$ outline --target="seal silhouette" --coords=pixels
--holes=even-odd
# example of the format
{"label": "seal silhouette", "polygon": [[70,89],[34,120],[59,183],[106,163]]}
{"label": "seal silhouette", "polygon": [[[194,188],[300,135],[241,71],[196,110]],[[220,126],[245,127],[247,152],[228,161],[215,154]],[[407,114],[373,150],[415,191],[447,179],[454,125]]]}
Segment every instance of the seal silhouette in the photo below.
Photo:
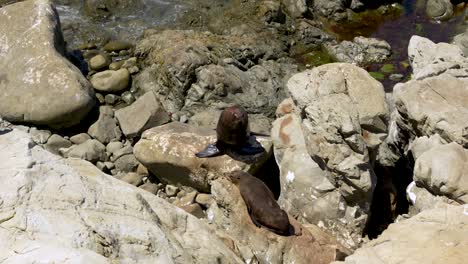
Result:
{"label": "seal silhouette", "polygon": [[225,153],[227,149],[230,149],[241,155],[252,155],[263,152],[264,148],[260,146],[254,146],[249,144],[249,139],[250,135],[249,126],[248,115],[244,108],[237,106],[232,106],[223,110],[219,118],[216,129],[217,139],[215,143],[210,144],[203,150],[195,154],[197,157],[202,158],[212,157],[221,155]]}
{"label": "seal silhouette", "polygon": [[252,222],[258,227],[263,227],[277,234],[287,236],[294,233],[294,229],[289,220],[287,213],[279,207],[271,191],[264,182],[248,173],[238,170],[240,171],[234,171],[227,175],[230,181],[238,187],[241,195],[247,207]]}

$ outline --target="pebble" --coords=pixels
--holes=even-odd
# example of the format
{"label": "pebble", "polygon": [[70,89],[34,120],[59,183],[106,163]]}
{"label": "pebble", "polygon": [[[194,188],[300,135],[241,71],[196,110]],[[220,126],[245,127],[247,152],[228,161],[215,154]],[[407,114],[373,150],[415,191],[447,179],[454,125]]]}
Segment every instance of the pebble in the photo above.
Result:
{"label": "pebble", "polygon": [[102,94],[98,93],[95,94],[95,95],[98,100],[98,101],[100,104],[104,104],[105,102],[105,98]]}
{"label": "pebble", "polygon": [[37,144],[42,144],[46,143],[49,138],[52,134],[50,131],[46,130],[38,130],[37,128],[33,127],[32,127],[29,132],[31,135],[32,140]]}
{"label": "pebble", "polygon": [[112,70],[119,70],[122,66],[124,62],[125,61],[116,61],[118,62],[113,62],[109,65],[109,69]]}
{"label": "pebble", "polygon": [[127,69],[123,68],[116,71],[108,70],[94,74],[90,80],[94,88],[99,91],[106,92],[117,92],[121,91],[125,89],[129,86],[130,79],[130,75]]}
{"label": "pebble", "polygon": [[70,141],[74,144],[80,144],[92,138],[86,133],[81,133],[76,135],[75,135],[70,138]]}
{"label": "pebble", "polygon": [[103,48],[104,50],[109,52],[114,51],[119,51],[128,49],[132,47],[131,43],[119,40],[112,40],[114,41],[109,41]]}
{"label": "pebble", "polygon": [[101,54],[98,54],[90,59],[89,62],[90,69],[98,71],[109,66],[110,62],[110,59],[105,56]]}
{"label": "pebble", "polygon": [[109,143],[108,143],[106,147],[106,151],[111,154],[112,154],[117,151],[123,148],[124,146],[122,142],[118,141],[114,141]]}
{"label": "pebble", "polygon": [[132,103],[136,100],[132,93],[128,91],[127,91],[123,93],[121,99],[122,97],[122,99],[126,104],[130,104]]}
{"label": "pebble", "polygon": [[214,201],[214,200],[210,194],[200,193],[196,196],[195,201],[195,202],[201,205],[205,208],[208,208]]}
{"label": "pebble", "polygon": [[105,103],[111,105],[115,104],[118,100],[119,98],[120,97],[114,94],[107,94],[105,97]]}
{"label": "pebble", "polygon": [[142,185],[138,187],[142,189],[143,189],[153,194],[157,194],[158,190],[159,190],[158,185],[150,182],[147,182]]}
{"label": "pebble", "polygon": [[205,217],[203,210],[199,204],[189,204],[191,205],[181,206],[180,208],[191,214],[200,219]]}
{"label": "pebble", "polygon": [[399,81],[403,79],[405,77],[401,74],[391,74],[389,77],[390,80],[395,81]]}
{"label": "pebble", "polygon": [[175,186],[171,185],[166,185],[165,190],[166,193],[168,197],[172,197],[176,196],[179,190],[179,188]]}
{"label": "pebble", "polygon": [[46,144],[45,145],[45,149],[55,154],[59,154],[59,149],[62,148],[67,148],[71,147],[72,143],[68,140],[59,135],[55,134],[54,134],[50,136]]}

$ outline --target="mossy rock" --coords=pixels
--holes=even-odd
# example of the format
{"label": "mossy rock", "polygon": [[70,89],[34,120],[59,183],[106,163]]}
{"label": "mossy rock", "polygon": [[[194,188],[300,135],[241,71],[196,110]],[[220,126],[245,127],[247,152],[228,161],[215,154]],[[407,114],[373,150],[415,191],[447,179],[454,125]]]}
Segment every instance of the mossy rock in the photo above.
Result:
{"label": "mossy rock", "polygon": [[395,70],[395,68],[393,64],[384,64],[380,69],[381,72],[386,73],[393,73]]}
{"label": "mossy rock", "polygon": [[385,75],[379,72],[369,72],[369,73],[374,79],[379,80],[383,80],[385,77]]}

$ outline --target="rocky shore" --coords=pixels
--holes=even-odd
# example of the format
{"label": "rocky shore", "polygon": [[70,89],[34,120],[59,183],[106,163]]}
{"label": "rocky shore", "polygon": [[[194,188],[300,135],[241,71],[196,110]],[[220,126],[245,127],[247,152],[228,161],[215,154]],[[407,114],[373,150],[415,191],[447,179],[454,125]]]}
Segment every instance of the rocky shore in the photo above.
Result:
{"label": "rocky shore", "polygon": [[[54,1],[46,0],[0,1],[0,179],[0,259],[10,263],[413,263],[463,263],[468,256],[468,72],[466,21],[460,23],[458,33],[447,42],[436,43],[427,38],[415,35],[410,38],[404,63],[393,64],[395,48],[385,40],[366,35],[343,39],[330,25],[354,23],[371,13],[390,16],[406,7],[390,1],[306,1],[278,0],[213,2],[208,0],[189,2],[166,10],[182,10],[175,21],[154,27],[141,13],[139,28],[150,26],[137,41],[90,28],[81,29],[79,38],[69,36],[74,20],[61,22],[61,7],[76,8],[92,21],[106,21],[138,13],[150,4],[145,1]],[[262,180],[271,190],[295,231],[288,236],[282,236],[254,224],[239,189],[225,175],[236,170],[243,170]],[[231,152],[212,158],[199,158],[194,155],[216,140],[216,125],[221,111],[231,105],[241,106],[248,112],[252,137],[265,151],[250,155]],[[460,18],[465,2],[419,1],[428,19],[450,24]],[[121,19],[120,28],[131,28],[129,20]],[[388,87],[390,78],[396,85]]]}

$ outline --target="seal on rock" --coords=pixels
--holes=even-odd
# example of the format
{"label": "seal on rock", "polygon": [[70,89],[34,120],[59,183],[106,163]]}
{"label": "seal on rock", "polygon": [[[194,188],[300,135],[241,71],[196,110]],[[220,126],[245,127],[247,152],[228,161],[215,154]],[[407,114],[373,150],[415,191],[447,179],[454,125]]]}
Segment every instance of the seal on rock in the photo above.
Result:
{"label": "seal on rock", "polygon": [[264,182],[248,173],[238,170],[240,171],[234,171],[227,175],[230,181],[238,187],[241,195],[247,207],[252,222],[258,227],[263,227],[277,234],[286,236],[294,234],[294,227],[290,224],[288,214],[280,208],[275,199],[273,194]]}
{"label": "seal on rock", "polygon": [[241,106],[232,106],[223,110],[219,118],[216,129],[217,135],[217,139],[216,143],[209,144],[205,149],[195,154],[199,158],[215,157],[224,154],[227,149],[230,149],[241,155],[252,155],[263,152],[264,148],[260,146],[254,146],[249,143],[250,132],[249,129],[248,114]]}

